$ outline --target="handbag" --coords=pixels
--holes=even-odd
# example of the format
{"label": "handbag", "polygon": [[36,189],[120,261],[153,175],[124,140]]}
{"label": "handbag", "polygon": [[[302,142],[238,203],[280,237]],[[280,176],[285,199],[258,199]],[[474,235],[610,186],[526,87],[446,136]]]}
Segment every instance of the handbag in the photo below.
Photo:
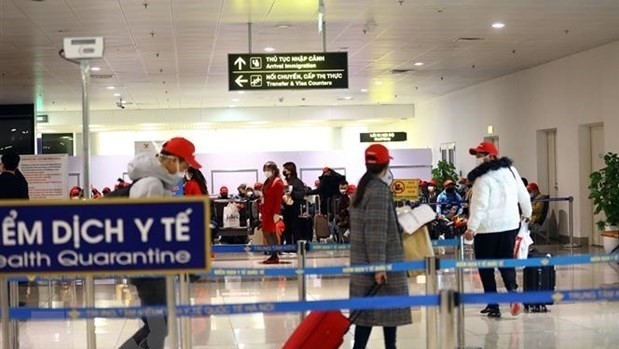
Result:
{"label": "handbag", "polygon": [[515,241],[514,250],[514,258],[519,259],[527,259],[530,245],[534,243],[530,235],[529,226],[527,222],[523,221],[521,224],[518,234]]}
{"label": "handbag", "polygon": [[408,206],[398,207],[396,210],[398,221],[403,230],[403,232],[408,234],[412,234],[417,231],[426,224],[436,219],[436,212],[428,205],[421,205],[413,209]]}
{"label": "handbag", "polygon": [[238,207],[235,203],[230,202],[224,209],[223,212],[224,217],[223,224],[223,228],[240,228],[240,215]]}
{"label": "handbag", "polygon": [[[429,232],[426,226],[423,226],[411,234],[406,233],[402,234],[402,240],[405,260],[410,261],[421,260],[427,257],[434,256],[434,250],[430,239]],[[423,271],[416,270],[418,271],[408,271],[409,276],[423,274]]]}

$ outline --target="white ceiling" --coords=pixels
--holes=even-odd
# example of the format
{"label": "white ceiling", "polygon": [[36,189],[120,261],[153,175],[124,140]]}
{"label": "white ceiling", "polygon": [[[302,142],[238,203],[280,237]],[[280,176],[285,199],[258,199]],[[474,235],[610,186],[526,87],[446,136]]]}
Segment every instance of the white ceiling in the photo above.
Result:
{"label": "white ceiling", "polygon": [[[79,110],[81,106],[80,76],[78,67],[60,58],[58,54],[64,37],[104,36],[106,41],[105,58],[92,63],[103,69],[95,74],[113,74],[112,79],[93,79],[90,108],[100,110],[115,109],[118,98],[111,95],[117,91],[128,102],[127,109],[199,108],[237,106],[309,105],[398,103],[412,103],[446,93],[608,43],[619,39],[619,0],[326,0],[327,42],[328,51],[349,51],[350,90],[231,93],[227,91],[227,54],[248,52],[247,22],[253,22],[253,52],[263,52],[264,47],[273,46],[277,52],[322,51],[322,39],[317,32],[318,0],[0,0],[0,104],[36,102],[39,111]],[[482,42],[458,42],[459,37],[482,37]],[[414,73],[392,74],[392,69],[413,69]],[[497,31],[490,26],[498,20],[507,26]],[[426,63],[420,67],[412,66],[417,60]],[[291,25],[288,29],[277,28],[282,24]],[[113,92],[105,86],[116,86]],[[354,100],[341,100],[350,95]]]}

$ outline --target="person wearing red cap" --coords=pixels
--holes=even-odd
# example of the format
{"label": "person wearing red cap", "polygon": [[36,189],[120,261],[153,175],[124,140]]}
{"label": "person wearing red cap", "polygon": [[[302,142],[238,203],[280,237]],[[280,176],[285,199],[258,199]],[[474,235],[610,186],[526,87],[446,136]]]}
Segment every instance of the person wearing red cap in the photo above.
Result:
{"label": "person wearing red cap", "polygon": [[463,204],[464,202],[462,198],[456,191],[456,185],[454,181],[450,180],[446,180],[443,184],[444,190],[437,198],[437,202],[436,211],[438,215],[452,219],[456,215],[461,215],[463,211]]}
{"label": "person wearing red cap", "polygon": [[[505,157],[499,158],[498,150],[492,143],[484,142],[475,148],[470,148],[470,154],[474,155],[480,164],[468,174],[467,178],[469,182],[473,184],[470,206],[470,217],[468,223],[468,229],[465,233],[465,239],[470,241],[475,237],[474,247],[476,259],[509,259],[513,258],[514,245],[521,221],[519,206],[523,217],[529,218],[532,212],[530,198],[519,174],[513,164],[511,159]],[[497,293],[497,288],[494,268],[484,268],[479,270],[485,293]],[[516,292],[518,287],[516,280],[516,272],[514,268],[499,268],[505,286],[508,292]],[[490,304],[481,312],[493,318],[499,318],[501,314],[498,304]],[[523,305],[519,303],[512,303],[511,308],[512,316],[520,313]]]}
{"label": "person wearing red cap", "polygon": [[[284,183],[280,176],[280,170],[274,162],[270,161],[263,166],[263,169],[266,180],[263,186],[263,199],[260,207],[260,211],[262,219],[262,227],[263,233],[269,245],[274,246],[278,245],[279,241],[277,233],[277,223],[282,219],[281,212],[284,194]],[[262,263],[266,264],[279,264],[278,252],[273,252],[269,258]]]}
{"label": "person wearing red cap", "polygon": [[[385,264],[400,262],[404,261],[402,238],[398,225],[392,193],[390,189],[392,179],[389,168],[391,157],[387,148],[382,145],[374,144],[367,148],[365,152],[366,172],[357,185],[357,191],[352,200],[350,211],[350,247],[350,265]],[[410,308],[401,308],[363,311],[353,322],[356,326],[354,337],[354,349],[365,349],[373,326],[383,326],[385,348],[395,348],[397,326],[409,325],[412,321]],[[406,272],[377,272],[373,274],[351,274],[350,279],[350,297],[365,297],[377,282],[382,285],[379,295],[389,296],[409,295],[408,283]]]}
{"label": "person wearing red cap", "polygon": [[548,196],[541,193],[539,187],[536,183],[532,182],[526,186],[532,201],[532,213],[530,223],[530,225],[536,227],[532,227],[532,230],[539,229],[539,226],[542,224],[545,217],[543,217],[544,213],[547,209],[548,201],[540,201],[548,198]]}
{"label": "person wearing red cap", "polygon": [[[148,153],[139,154],[128,164],[128,175],[133,182],[129,194],[129,198],[168,197],[173,195],[172,189],[183,179],[184,173],[190,166],[196,169],[202,168],[195,158],[195,146],[185,138],[177,137],[164,143],[159,154],[155,155]],[[143,318],[144,326],[140,329],[119,348],[121,349],[152,348],[163,348],[168,331],[166,316],[149,316]],[[153,277],[151,278],[138,278],[130,280],[136,287],[142,306],[166,306],[166,279],[161,277]]]}

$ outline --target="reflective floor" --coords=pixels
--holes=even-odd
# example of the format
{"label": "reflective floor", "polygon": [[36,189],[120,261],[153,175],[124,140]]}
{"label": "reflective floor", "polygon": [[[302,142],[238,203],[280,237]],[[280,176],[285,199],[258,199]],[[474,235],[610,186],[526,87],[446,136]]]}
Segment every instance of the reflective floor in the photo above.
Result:
{"label": "reflective floor", "polygon": [[[474,348],[526,349],[543,348],[619,348],[619,303],[582,303],[551,306],[551,312],[544,314],[524,314],[513,318],[504,306],[502,319],[496,320],[486,318],[478,313],[482,307],[472,306],[466,308],[466,346]],[[192,348],[233,349],[271,349],[280,348],[299,323],[299,314],[285,314],[273,315],[254,314],[250,315],[216,316],[191,320],[192,336]],[[204,280],[192,285],[192,303],[197,304],[225,304],[270,301],[293,301],[298,299],[297,280],[284,278],[242,279],[238,277],[227,277],[216,280]],[[20,323],[20,348],[33,349],[86,349],[85,321],[30,321]],[[559,267],[557,275],[557,289],[571,289],[619,286],[619,272],[608,264]],[[55,307],[78,305],[82,302],[82,286],[68,283],[50,287],[42,285],[32,290],[27,301]],[[141,324],[139,320],[118,320],[96,319],[97,349],[117,349]],[[139,305],[134,289],[113,280],[97,280],[96,301],[98,307]],[[341,277],[308,277],[308,300],[347,298],[348,293],[348,279]],[[425,308],[412,308],[414,324],[398,328],[398,348],[426,348]],[[264,255],[217,255],[215,267],[269,267],[259,264]],[[308,266],[342,265],[347,263],[346,252],[321,252],[310,255]],[[481,292],[480,276],[474,271],[467,271],[465,278],[467,292]],[[423,277],[410,278],[410,294],[424,294],[425,285]],[[367,348],[384,348],[381,330],[375,328]],[[453,287],[455,283],[454,273],[448,270],[439,277],[439,287]],[[538,247],[555,255],[569,253],[557,247]],[[297,258],[291,255],[282,258],[292,263],[276,267],[295,267]],[[343,348],[352,348],[352,332],[345,336]],[[575,253],[602,253],[596,249],[583,249]]]}

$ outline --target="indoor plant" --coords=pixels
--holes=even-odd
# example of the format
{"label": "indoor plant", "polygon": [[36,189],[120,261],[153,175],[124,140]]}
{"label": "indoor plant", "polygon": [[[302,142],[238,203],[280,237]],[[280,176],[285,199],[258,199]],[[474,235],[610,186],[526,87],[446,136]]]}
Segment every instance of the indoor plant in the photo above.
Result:
{"label": "indoor plant", "polygon": [[432,168],[432,177],[437,183],[437,191],[443,191],[443,183],[447,180],[451,180],[457,183],[458,181],[458,174],[454,165],[448,162],[441,160],[433,170]]}
{"label": "indoor plant", "polygon": [[594,172],[590,175],[591,183],[589,187],[590,191],[589,198],[593,200],[595,214],[603,212],[606,218],[596,223],[602,232],[604,248],[607,253],[612,252],[619,244],[619,229],[617,226],[619,223],[619,156],[615,153],[607,153],[604,157],[606,167]]}

